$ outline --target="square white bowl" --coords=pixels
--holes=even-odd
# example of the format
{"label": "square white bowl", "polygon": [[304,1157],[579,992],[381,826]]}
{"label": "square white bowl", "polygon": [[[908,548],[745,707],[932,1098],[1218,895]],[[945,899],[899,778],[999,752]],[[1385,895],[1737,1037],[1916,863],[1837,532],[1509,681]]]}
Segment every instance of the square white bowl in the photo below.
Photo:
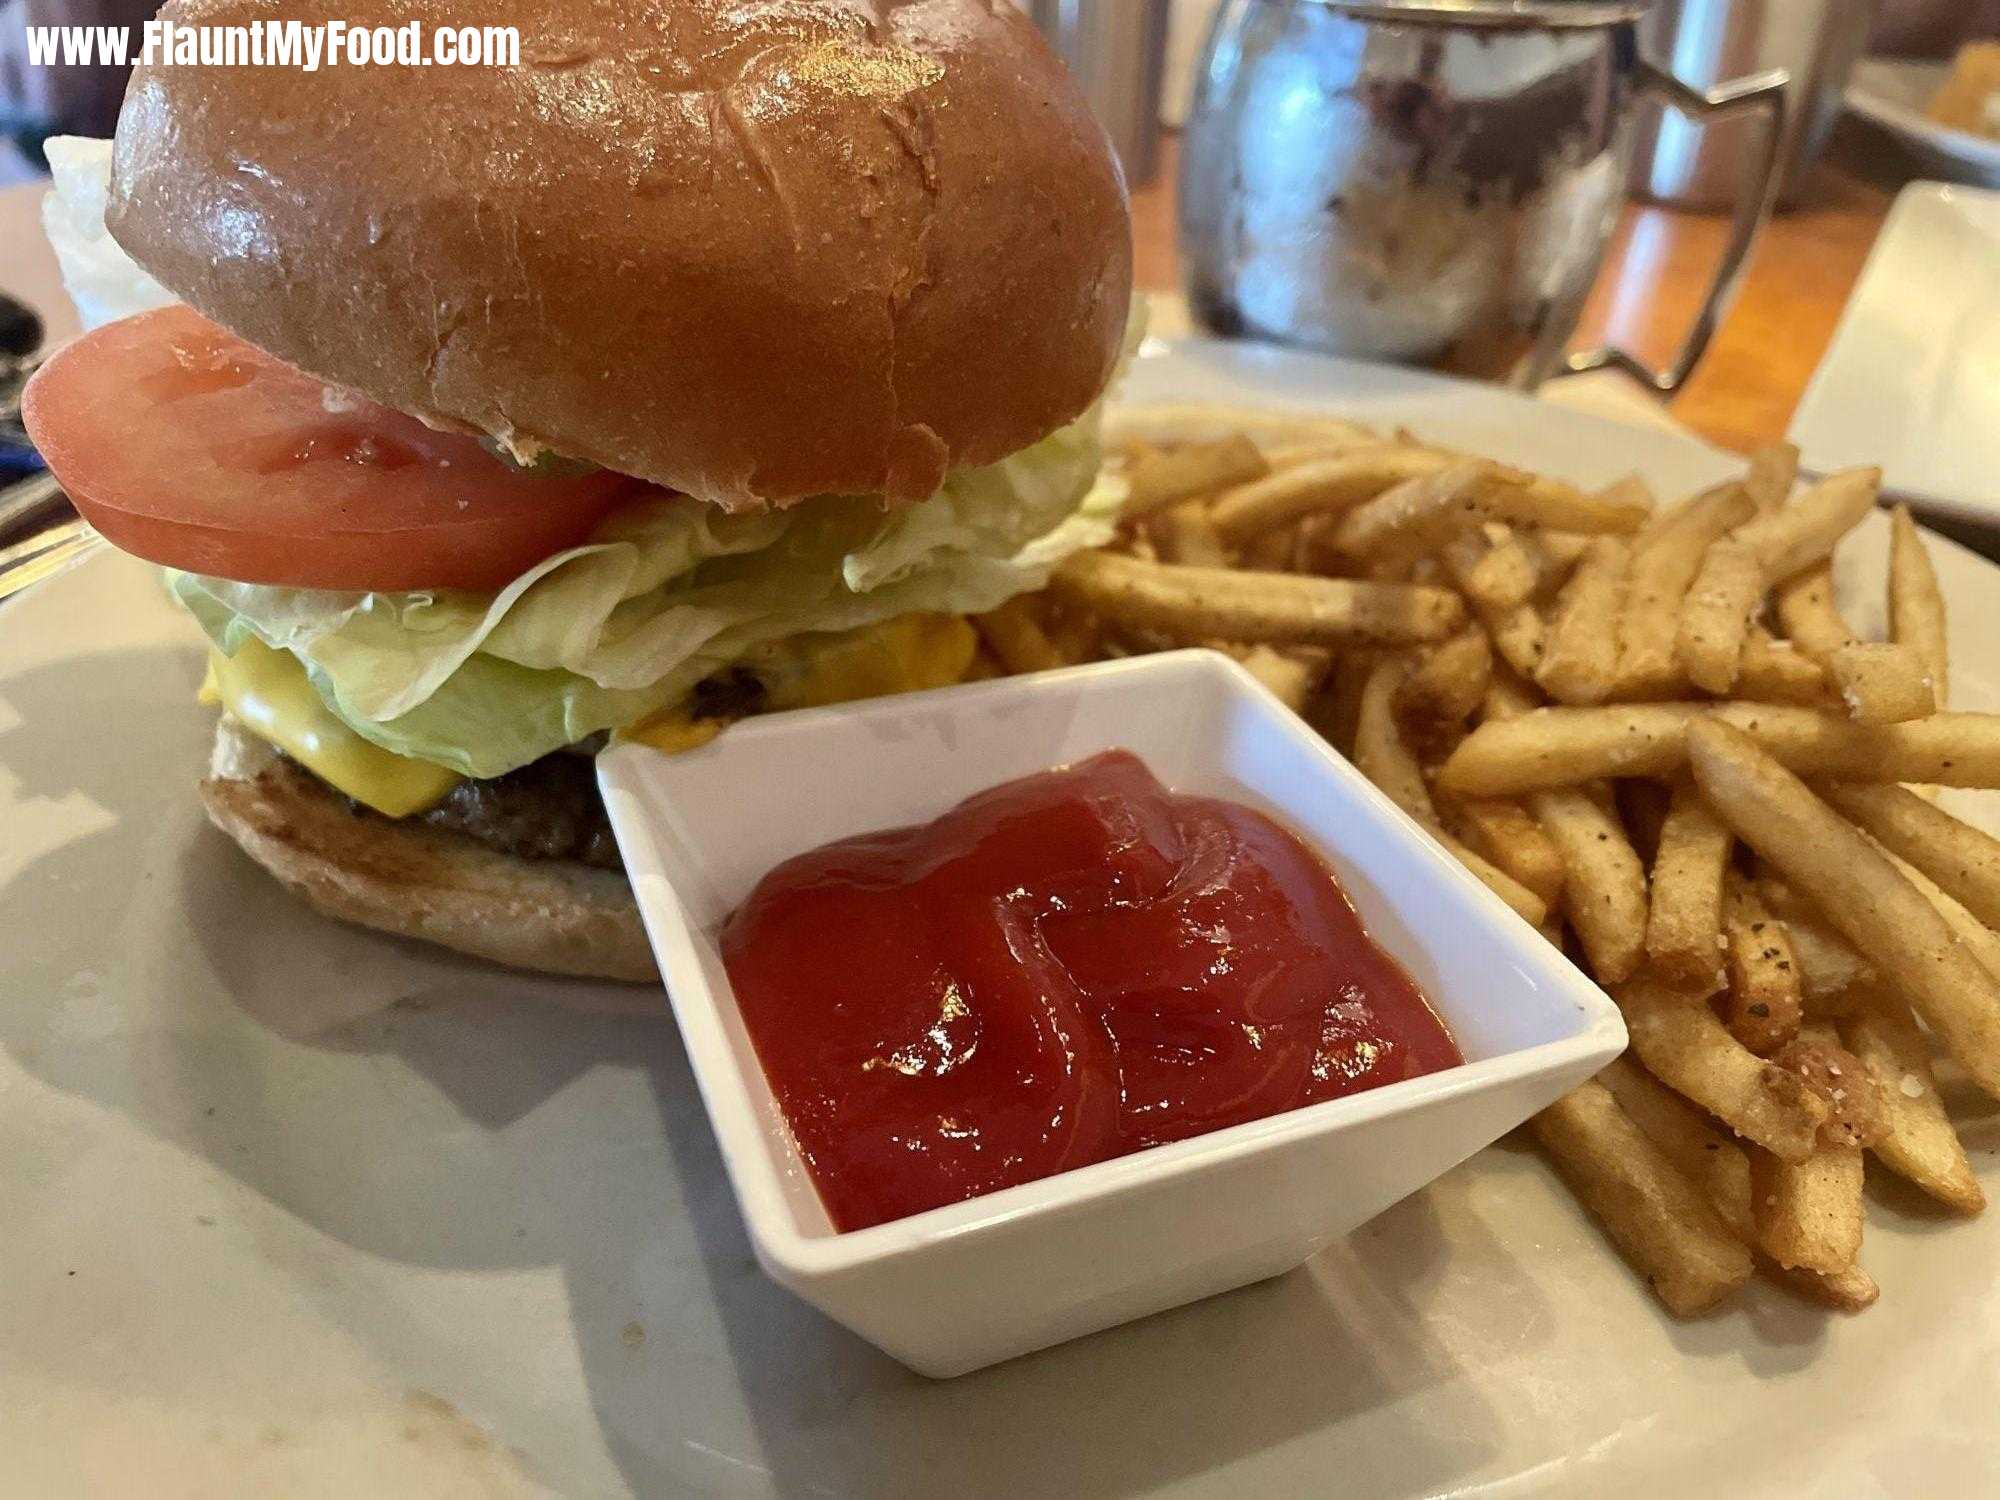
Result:
{"label": "square white bowl", "polygon": [[[598,758],[600,784],[726,1166],[760,1263],[773,1278],[921,1374],[951,1376],[1289,1270],[1520,1123],[1624,1049],[1626,1031],[1612,1002],[1237,664],[1214,651],[1186,651],[754,720],[679,756],[625,744]],[[746,1034],[714,939],[727,916],[777,863],[840,837],[927,821],[990,786],[1118,747],[1133,749],[1172,789],[1232,797],[1280,817],[1331,863],[1370,932],[1417,980],[1456,1038],[1466,1065],[1118,1158],[859,1231],[832,1229]]]}

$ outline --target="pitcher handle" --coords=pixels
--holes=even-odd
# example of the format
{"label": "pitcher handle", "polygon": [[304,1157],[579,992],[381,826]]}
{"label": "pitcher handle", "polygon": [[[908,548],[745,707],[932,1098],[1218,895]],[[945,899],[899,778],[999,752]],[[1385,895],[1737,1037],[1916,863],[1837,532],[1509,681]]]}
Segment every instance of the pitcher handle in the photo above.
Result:
{"label": "pitcher handle", "polygon": [[1562,373],[1573,374],[1607,368],[1620,369],[1662,396],[1678,392],[1697,364],[1740,287],[1754,240],[1773,210],[1780,179],[1779,166],[1786,114],[1785,92],[1790,80],[1786,70],[1775,69],[1722,83],[1704,92],[1641,60],[1636,71],[1637,86],[1705,125],[1738,114],[1761,113],[1767,116],[1762,149],[1746,175],[1745,190],[1736,211],[1732,235],[1698,313],[1674,361],[1662,371],[1652,369],[1622,348],[1610,345],[1570,356]]}

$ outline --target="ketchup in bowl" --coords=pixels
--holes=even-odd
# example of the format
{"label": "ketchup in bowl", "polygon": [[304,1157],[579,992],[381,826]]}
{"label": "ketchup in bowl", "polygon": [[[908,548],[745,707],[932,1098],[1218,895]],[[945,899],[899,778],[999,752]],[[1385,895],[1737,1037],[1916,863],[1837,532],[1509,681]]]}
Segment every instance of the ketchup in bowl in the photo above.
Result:
{"label": "ketchup in bowl", "polygon": [[769,873],[724,927],[722,952],[749,1035],[836,1229],[855,1230],[1145,1148],[1458,1065],[1461,1054],[1413,981],[1368,935],[1329,868],[1293,834],[1262,813],[1229,801],[1170,793],[1131,752],[1114,751],[976,795],[928,825],[849,838],[791,860]]}

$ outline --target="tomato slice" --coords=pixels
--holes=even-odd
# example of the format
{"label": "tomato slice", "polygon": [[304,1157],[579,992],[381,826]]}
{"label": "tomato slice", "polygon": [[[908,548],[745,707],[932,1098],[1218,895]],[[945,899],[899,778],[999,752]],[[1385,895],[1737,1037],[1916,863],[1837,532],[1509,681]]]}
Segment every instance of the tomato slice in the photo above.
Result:
{"label": "tomato slice", "polygon": [[29,434],[83,516],[112,544],[148,560],[237,581],[332,589],[500,588],[535,562],[587,537],[611,507],[641,491],[641,481],[606,471],[552,478],[515,469],[465,435],[435,432],[408,415],[346,394],[254,347],[178,304],[107,324],[58,351],[36,374],[23,395],[23,415]]}

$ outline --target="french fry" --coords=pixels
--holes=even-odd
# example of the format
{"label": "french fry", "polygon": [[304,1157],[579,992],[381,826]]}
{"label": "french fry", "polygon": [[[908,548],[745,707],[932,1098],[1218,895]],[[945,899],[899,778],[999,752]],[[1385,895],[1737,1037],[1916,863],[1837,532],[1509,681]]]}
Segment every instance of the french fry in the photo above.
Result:
{"label": "french fry", "polygon": [[1612,991],[1625,1016],[1633,1050],[1650,1073],[1735,1131],[1785,1161],[1803,1162],[1815,1154],[1819,1130],[1831,1114],[1825,1102],[1795,1074],[1756,1056],[1736,1042],[1703,1000],[1670,988],[1653,976],[1642,974]]}
{"label": "french fry", "polygon": [[1335,749],[1352,759],[1361,704],[1372,669],[1384,653],[1371,647],[1352,647],[1336,651],[1332,669],[1307,708],[1305,718]]}
{"label": "french fry", "polygon": [[1625,1113],[1682,1174],[1701,1187],[1721,1218],[1745,1243],[1755,1243],[1755,1223],[1752,1215],[1749,1161],[1741,1145],[1713,1127],[1705,1115],[1638,1065],[1630,1056],[1620,1056],[1596,1075]]}
{"label": "french fry", "polygon": [[1062,595],[1082,601],[1113,622],[1163,630],[1190,639],[1221,638],[1249,642],[1343,645],[1356,642],[1402,644],[1442,639],[1460,625],[1464,613],[1458,597],[1446,589],[1152,563],[1108,553],[1083,553],[1071,557],[1057,571],[1051,583]]}
{"label": "french fry", "polygon": [[1690,1317],[1714,1306],[1747,1281],[1753,1269],[1750,1254],[1702,1193],[1627,1116],[1607,1089],[1594,1081],[1587,1082],[1538,1114],[1531,1123],[1532,1133],[1581,1202],[1597,1218],[1631,1264],[1670,1311]]}
{"label": "french fry", "polygon": [[1726,539],[1710,546],[1684,598],[1676,635],[1676,655],[1679,666],[1690,682],[1707,692],[1722,694],[1731,690],[1739,673],[1746,634],[1766,586],[1763,566],[1752,546]]}
{"label": "french fry", "polygon": [[1998,983],[2000,983],[2000,933],[1984,925],[1961,904],[1945,892],[1914,866],[1890,853],[1888,860],[1917,891],[1945,923],[1951,935],[1965,952]]}
{"label": "french fry", "polygon": [[1470,628],[1429,649],[1397,687],[1393,709],[1412,745],[1422,755],[1434,750],[1446,754],[1463,734],[1466,720],[1480,707],[1492,676],[1492,650],[1484,633]]}
{"label": "french fry", "polygon": [[1481,723],[1439,770],[1440,785],[1466,795],[1508,795],[1602,777],[1671,775],[1687,763],[1687,729],[1696,721],[1721,723],[1747,734],[1780,763],[1802,774],[1840,779],[1982,787],[2000,786],[2000,715],[1944,713],[1902,723],[1869,725],[1799,707],[1749,703],[1674,703],[1544,708],[1515,720]]}
{"label": "french fry", "polygon": [[1778,443],[1761,448],[1752,454],[1750,467],[1743,483],[1759,515],[1777,511],[1789,497],[1796,482],[1800,455],[1797,447],[1789,443]]}
{"label": "french fry", "polygon": [[1879,490],[1881,471],[1871,467],[1843,471],[1821,480],[1788,504],[1756,517],[1732,534],[1733,541],[1752,550],[1761,567],[1766,584],[1776,584],[1829,557],[1838,541],[1863,519],[1873,507]]}
{"label": "french fry", "polygon": [[1774,1278],[1800,1295],[1826,1306],[1848,1313],[1863,1311],[1879,1299],[1879,1285],[1858,1263],[1836,1273],[1824,1275],[1801,1268],[1785,1268],[1767,1261],[1764,1267]]}
{"label": "french fry", "polygon": [[1056,669],[1073,663],[1061,653],[1043,628],[1034,596],[1017,596],[984,615],[973,617],[973,623],[987,649],[999,660],[1011,675]]}
{"label": "french fry", "polygon": [[1552,912],[1558,907],[1564,889],[1565,873],[1561,854],[1537,821],[1520,803],[1505,799],[1452,799],[1438,807],[1450,834],[1528,889]]}
{"label": "french fry", "polygon": [[1895,723],[1924,717],[1935,711],[1935,695],[1927,668],[1912,648],[1900,644],[1857,642],[1834,652],[1826,663],[1827,674],[1840,701],[1857,721],[1873,723]]}
{"label": "french fry", "polygon": [[1955,1213],[1971,1216],[1984,1210],[1986,1198],[1939,1097],[1928,1045],[1904,1004],[1879,990],[1838,1024],[1840,1038],[1874,1078],[1882,1099],[1887,1129],[1871,1148],[1882,1163]]}
{"label": "french fry", "polygon": [[1210,441],[1191,443],[1146,455],[1130,464],[1126,471],[1128,494],[1121,514],[1125,520],[1139,519],[1184,501],[1262,478],[1270,472],[1269,464],[1254,442],[1241,432]]}
{"label": "french fry", "polygon": [[1314,661],[1297,652],[1286,653],[1267,645],[1224,648],[1292,711],[1301,713],[1316,687],[1325,665],[1323,661]]}
{"label": "french fry", "polygon": [[1824,667],[1786,641],[1776,640],[1760,626],[1751,625],[1741,645],[1737,676],[1731,690],[1739,699],[1810,706],[1827,706],[1832,689]]}
{"label": "french fry", "polygon": [[1495,611],[1482,608],[1478,610],[1479,618],[1489,635],[1495,653],[1512,671],[1525,678],[1532,679],[1538,669],[1545,646],[1547,631],[1545,621],[1533,603],[1525,603],[1508,609]]}
{"label": "french fry", "polygon": [[1415,557],[1443,545],[1453,536],[1476,526],[1486,514],[1481,498],[1486,491],[1503,487],[1497,466],[1468,458],[1449,467],[1402,482],[1345,514],[1332,529],[1331,544],[1335,552],[1353,559]]}
{"label": "french fry", "polygon": [[2000,928],[2000,840],[1965,822],[1903,786],[1888,784],[1835,783],[1824,786],[1822,795],[1885,848],[1918,869],[1989,927]]}
{"label": "french fry", "polygon": [[1855,644],[1859,640],[1833,603],[1833,581],[1829,563],[1823,560],[1777,586],[1773,593],[1774,611],[1779,625],[1798,650],[1823,663],[1842,648]]}
{"label": "french fry", "polygon": [[1934,692],[1934,707],[1940,711],[1949,705],[1949,662],[1945,605],[1931,558],[1906,504],[1893,509],[1888,584],[1888,602],[1891,640],[1917,652]]}
{"label": "french fry", "polygon": [[1168,508],[1153,520],[1149,528],[1161,561],[1174,564],[1220,568],[1230,566],[1230,556],[1220,534],[1209,519],[1205,505],[1198,501],[1188,501]]}
{"label": "french fry", "polygon": [[1401,737],[1393,710],[1394,696],[1410,665],[1403,657],[1385,657],[1370,672],[1359,703],[1352,757],[1355,766],[1402,810],[1446,846],[1470,871],[1532,925],[1539,926],[1547,917],[1547,905],[1530,890],[1451,837],[1445,829],[1432,800],[1420,766]]}
{"label": "french fry", "polygon": [[1648,779],[1625,779],[1614,784],[1619,815],[1635,848],[1650,869],[1659,852],[1661,840],[1673,800],[1674,782]]}
{"label": "french fry", "polygon": [[1936,710],[1935,693],[1926,666],[1915,650],[1907,646],[1860,642],[1833,603],[1833,583],[1830,566],[1822,561],[1781,585],[1776,594],[1777,616],[1798,650],[1821,663],[1850,716],[1862,722],[1889,723],[1923,717]]}
{"label": "french fry", "polygon": [[1569,486],[1476,459],[1464,459],[1433,475],[1405,482],[1348,512],[1339,523],[1332,538],[1338,552],[1360,559],[1384,552],[1421,553],[1440,548],[1453,536],[1483,521],[1551,526],[1568,531],[1598,535],[1631,533],[1644,521],[1645,506],[1631,501],[1587,496]]}
{"label": "french fry", "polygon": [[1135,406],[1113,405],[1104,422],[1104,441],[1115,447],[1137,442],[1160,445],[1174,445],[1222,439],[1241,432],[1266,449],[1288,444],[1309,447],[1315,451],[1382,444],[1379,435],[1361,424],[1309,412],[1283,412],[1264,407],[1237,406],[1219,403],[1157,403]]}
{"label": "french fry", "polygon": [[1690,782],[1677,784],[1660,835],[1651,875],[1651,901],[1646,933],[1646,953],[1654,970],[1675,984],[1712,990],[1718,984],[1723,955],[1722,918],[1723,880],[1733,839],[1726,827],[1715,817]]}
{"label": "french fry", "polygon": [[1618,626],[1618,678],[1622,693],[1649,698],[1670,695],[1684,678],[1677,657],[1677,637],[1684,601],[1711,546],[1756,512],[1746,485],[1728,484],[1699,495],[1667,516],[1634,546],[1624,610]]}
{"label": "french fry", "polygon": [[1860,1249],[1864,1218],[1862,1194],[1864,1169],[1861,1149],[1850,1146],[1824,1146],[1803,1163],[1788,1163],[1754,1146],[1749,1150],[1753,1212],[1757,1220],[1757,1246],[1784,1268],[1837,1276],[1854,1265]]}
{"label": "french fry", "polygon": [[1554,699],[1571,704],[1594,704],[1604,701],[1619,684],[1620,655],[1618,625],[1627,592],[1631,553],[1626,544],[1612,537],[1599,537],[1591,543],[1558,599],[1535,671],[1535,679]]}
{"label": "french fry", "polygon": [[1859,993],[1876,983],[1872,969],[1843,937],[1826,924],[1814,908],[1780,877],[1766,869],[1757,876],[1758,895],[1772,915],[1784,922],[1800,977],[1802,1007],[1807,1018],[1819,1020],[1843,1017],[1853,1010]]}
{"label": "french fry", "polygon": [[1866,1148],[1881,1139],[1887,1128],[1886,1109],[1872,1075],[1841,1045],[1831,1022],[1816,1021],[1806,1025],[1771,1060],[1794,1073],[1829,1106],[1829,1118],[1821,1128],[1821,1143]]}
{"label": "french fry", "polygon": [[1281,469],[1259,480],[1232,489],[1219,496],[1211,507],[1211,518],[1227,541],[1245,540],[1313,513],[1341,514],[1396,486],[1448,470],[1463,461],[1426,449],[1378,444]]}
{"label": "french fry", "polygon": [[1616,984],[1633,975],[1643,954],[1647,927],[1647,891],[1645,870],[1611,807],[1609,789],[1601,786],[1547,789],[1531,793],[1527,805],[1559,853],[1564,865],[1565,913],[1583,945],[1599,983]]}
{"label": "french fry", "polygon": [[1883,981],[1924,1018],[1967,1072],[1985,1091],[2000,1098],[2000,982],[1960,945],[1946,920],[1877,847],[1746,736],[1717,720],[1692,724],[1686,734],[1695,778],[1712,806],[1735,833],[1809,899],[1857,949],[1871,957]]}
{"label": "french fry", "polygon": [[1732,870],[1725,884],[1723,933],[1725,965],[1728,981],[1724,994],[1722,1019],[1733,1036],[1754,1054],[1769,1057],[1796,1038],[1804,1019],[1803,983],[1787,926],[1769,913],[1752,884]]}

